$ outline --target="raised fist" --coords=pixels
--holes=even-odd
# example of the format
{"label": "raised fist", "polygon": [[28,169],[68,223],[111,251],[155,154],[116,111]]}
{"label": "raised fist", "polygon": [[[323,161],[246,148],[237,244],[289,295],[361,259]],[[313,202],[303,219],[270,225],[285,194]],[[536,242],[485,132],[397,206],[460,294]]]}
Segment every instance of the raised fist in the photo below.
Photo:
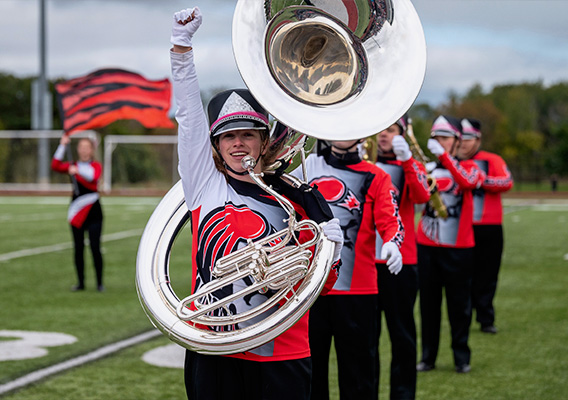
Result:
{"label": "raised fist", "polygon": [[170,42],[175,45],[186,47],[192,47],[192,38],[195,33],[201,24],[202,20],[202,15],[198,7],[195,7],[182,10],[174,13],[172,30]]}

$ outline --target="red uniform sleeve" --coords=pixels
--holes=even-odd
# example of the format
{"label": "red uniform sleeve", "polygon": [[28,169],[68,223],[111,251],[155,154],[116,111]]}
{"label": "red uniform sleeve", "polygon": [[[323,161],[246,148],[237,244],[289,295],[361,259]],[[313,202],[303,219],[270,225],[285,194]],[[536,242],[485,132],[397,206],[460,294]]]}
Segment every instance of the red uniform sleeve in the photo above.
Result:
{"label": "red uniform sleeve", "polygon": [[504,160],[499,156],[495,154],[491,154],[488,158],[490,169],[481,186],[486,191],[495,193],[509,191],[513,186],[513,181],[512,176]]}
{"label": "red uniform sleeve", "polygon": [[332,289],[336,282],[339,276],[341,263],[341,260],[337,260],[332,266],[326,282],[320,294],[320,295],[325,296]]}
{"label": "red uniform sleeve", "polygon": [[473,160],[469,160],[460,162],[447,153],[443,153],[439,158],[441,163],[452,175],[455,181],[461,189],[474,189],[480,187],[484,180],[485,174],[477,166]]}
{"label": "red uniform sleeve", "polygon": [[51,164],[51,169],[56,172],[61,173],[68,173],[68,171],[70,164],[69,162],[64,162],[55,158],[53,158]]}
{"label": "red uniform sleeve", "polygon": [[370,189],[375,193],[374,206],[373,214],[376,228],[384,243],[389,242],[393,242],[400,248],[404,238],[404,229],[402,221],[400,217],[394,189],[389,175],[385,173],[381,175],[377,175],[372,184]]}
{"label": "red uniform sleeve", "polygon": [[409,198],[413,204],[418,204],[426,203],[429,200],[430,196],[429,186],[427,180],[426,170],[424,166],[413,158],[410,159],[401,163],[405,177],[405,182],[409,192]]}

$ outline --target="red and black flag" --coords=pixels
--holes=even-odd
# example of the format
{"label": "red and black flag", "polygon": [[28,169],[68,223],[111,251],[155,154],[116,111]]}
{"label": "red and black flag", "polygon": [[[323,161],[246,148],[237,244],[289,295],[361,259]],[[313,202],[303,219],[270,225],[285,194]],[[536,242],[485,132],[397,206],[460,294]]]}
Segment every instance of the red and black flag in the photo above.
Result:
{"label": "red and black flag", "polygon": [[133,119],[138,121],[147,128],[155,128],[160,127],[175,128],[168,116],[171,99],[171,84],[168,79],[153,81],[149,80],[138,74],[120,69],[100,69],[85,76],[72,79],[55,85],[64,130],[67,136],[77,131],[100,128],[120,119]]}

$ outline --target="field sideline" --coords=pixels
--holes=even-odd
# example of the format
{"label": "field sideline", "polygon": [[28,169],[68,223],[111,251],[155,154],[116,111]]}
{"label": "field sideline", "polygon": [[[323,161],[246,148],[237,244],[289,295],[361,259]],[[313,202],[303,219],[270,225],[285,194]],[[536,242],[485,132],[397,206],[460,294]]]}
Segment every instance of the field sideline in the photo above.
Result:
{"label": "field sideline", "polygon": [[[185,399],[179,353],[171,353],[171,343],[162,335],[125,346],[16,390],[2,394],[2,388],[22,377],[43,369],[90,354],[153,330],[138,301],[134,285],[135,258],[140,235],[159,198],[103,197],[104,222],[103,241],[106,293],[96,293],[90,254],[86,252],[87,292],[73,293],[68,290],[74,282],[69,228],[65,222],[68,197],[7,197],[0,197],[0,301],[0,398],[16,399]],[[481,334],[477,325],[472,325],[470,344],[472,348],[472,372],[465,376],[454,374],[449,345],[449,328],[444,317],[438,367],[435,371],[419,375],[417,399],[561,399],[568,391],[565,373],[568,366],[565,345],[568,334],[568,297],[566,290],[568,279],[568,200],[506,199],[505,234],[505,252],[496,303],[499,334],[492,336]],[[172,253],[172,278],[176,292],[185,293],[190,278],[186,274],[190,235],[185,229],[177,240]],[[389,338],[384,329],[381,341],[381,374],[380,399],[388,399]],[[52,332],[54,342],[45,344],[27,336],[24,341],[18,332]],[[331,363],[332,398],[338,399],[333,359]],[[158,353],[165,366],[149,363],[159,347],[167,353]],[[33,358],[22,358],[32,348]],[[58,339],[63,344],[53,345]]]}

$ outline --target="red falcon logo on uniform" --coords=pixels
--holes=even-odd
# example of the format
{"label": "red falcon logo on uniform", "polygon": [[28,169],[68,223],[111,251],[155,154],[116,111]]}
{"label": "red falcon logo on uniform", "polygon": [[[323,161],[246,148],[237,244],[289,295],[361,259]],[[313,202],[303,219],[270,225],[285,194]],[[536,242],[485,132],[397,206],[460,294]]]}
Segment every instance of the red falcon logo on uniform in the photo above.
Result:
{"label": "red falcon logo on uniform", "polygon": [[449,192],[454,184],[454,183],[453,179],[449,178],[441,177],[436,179],[438,190],[441,192]]}
{"label": "red falcon logo on uniform", "polygon": [[318,189],[325,199],[329,202],[335,202],[341,200],[345,194],[346,190],[344,183],[340,181],[333,177],[321,177],[310,182],[311,185],[317,185]]}
{"label": "red falcon logo on uniform", "polygon": [[355,210],[360,210],[361,203],[351,191],[350,190],[347,196],[343,202],[336,205],[346,208],[350,211]]}
{"label": "red falcon logo on uniform", "polygon": [[[230,254],[238,248],[238,244],[249,239],[253,241],[266,236],[270,233],[271,229],[268,223],[264,217],[245,206],[236,206],[228,203],[225,207],[214,210],[204,220],[208,222],[199,228],[199,251],[206,251],[206,266],[208,261],[211,269],[216,260],[221,257]],[[209,260],[209,253],[211,256]]]}

